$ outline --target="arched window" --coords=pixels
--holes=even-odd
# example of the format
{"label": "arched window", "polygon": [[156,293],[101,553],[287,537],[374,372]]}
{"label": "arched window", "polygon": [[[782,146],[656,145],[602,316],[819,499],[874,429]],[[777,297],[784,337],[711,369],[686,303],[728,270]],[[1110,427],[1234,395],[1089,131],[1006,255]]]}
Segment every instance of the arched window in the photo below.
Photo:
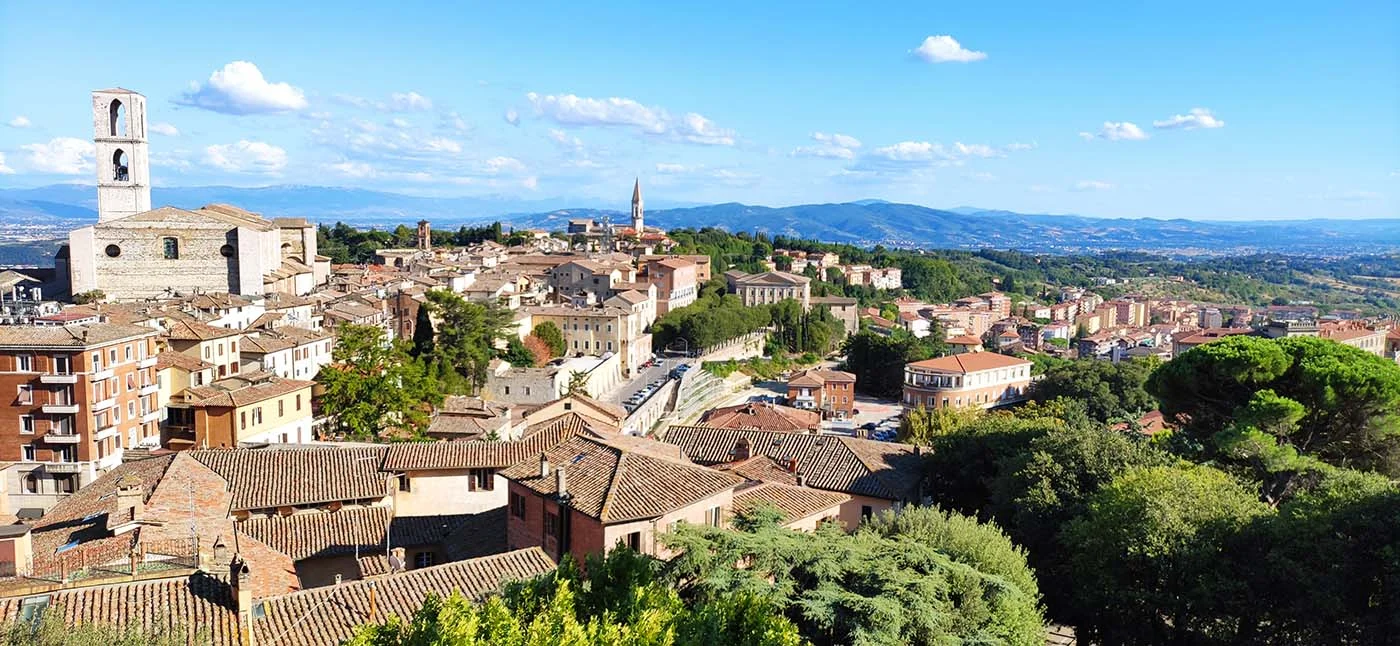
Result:
{"label": "arched window", "polygon": [[173,237],[164,237],[162,240],[164,258],[170,260],[174,260],[179,258],[178,239]]}
{"label": "arched window", "polygon": [[125,118],[126,116],[124,107],[120,100],[113,100],[109,107],[109,134],[114,137],[125,136],[126,132]]}
{"label": "arched window", "polygon": [[127,156],[124,150],[118,148],[113,155],[113,172],[115,181],[129,181],[129,170]]}

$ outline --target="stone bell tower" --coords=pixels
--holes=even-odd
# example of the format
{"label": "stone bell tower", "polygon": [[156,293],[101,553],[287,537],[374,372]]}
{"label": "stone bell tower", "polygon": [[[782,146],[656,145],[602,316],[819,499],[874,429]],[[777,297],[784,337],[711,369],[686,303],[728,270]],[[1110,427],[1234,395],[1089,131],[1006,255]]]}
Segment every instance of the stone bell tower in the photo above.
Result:
{"label": "stone bell tower", "polygon": [[631,211],[632,227],[636,232],[639,238],[644,231],[644,209],[640,186],[639,177],[634,184],[634,191],[632,199],[632,207]]}
{"label": "stone bell tower", "polygon": [[98,185],[98,222],[104,222],[151,210],[148,142],[146,138],[146,104],[144,95],[122,88],[93,91],[94,137]]}

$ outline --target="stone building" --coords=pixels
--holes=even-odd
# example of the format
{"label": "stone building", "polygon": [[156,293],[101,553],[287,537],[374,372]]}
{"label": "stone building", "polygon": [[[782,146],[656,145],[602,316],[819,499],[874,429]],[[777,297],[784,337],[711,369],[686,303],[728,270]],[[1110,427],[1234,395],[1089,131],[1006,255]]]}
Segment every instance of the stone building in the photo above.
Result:
{"label": "stone building", "polygon": [[191,210],[167,206],[151,209],[149,164],[144,96],[129,90],[118,88],[93,92],[94,138],[98,160],[98,223],[69,232],[68,256],[69,292],[75,294],[99,290],[112,300],[138,300],[208,292],[256,295],[272,292],[306,294],[329,278],[329,259],[317,255],[315,226],[301,218],[280,218],[272,220],[230,205],[214,204]]}

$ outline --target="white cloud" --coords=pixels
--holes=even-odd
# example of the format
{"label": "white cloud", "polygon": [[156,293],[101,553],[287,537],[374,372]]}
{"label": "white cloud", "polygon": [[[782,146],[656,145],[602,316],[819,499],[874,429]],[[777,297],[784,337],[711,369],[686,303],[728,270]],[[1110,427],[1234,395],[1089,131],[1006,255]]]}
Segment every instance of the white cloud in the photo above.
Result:
{"label": "white cloud", "polygon": [[697,113],[686,113],[677,126],[677,130],[682,138],[694,144],[731,146],[735,144],[734,131],[718,127],[710,120]]}
{"label": "white cloud", "polygon": [[1102,191],[1112,189],[1113,185],[1106,182],[1094,180],[1081,180],[1073,185],[1072,190],[1083,192],[1098,191]]}
{"label": "white cloud", "polygon": [[966,178],[982,182],[988,182],[996,180],[996,176],[991,173],[985,172],[970,172],[964,175]]}
{"label": "white cloud", "polygon": [[469,127],[465,120],[457,112],[449,112],[441,116],[442,125],[458,133],[464,133],[468,131]]}
{"label": "white cloud", "polygon": [[970,157],[989,158],[1001,156],[1001,153],[989,145],[983,144],[966,144],[959,142],[955,142],[954,147],[958,154],[964,157]]}
{"label": "white cloud", "polygon": [[1030,143],[1015,142],[1005,145],[1004,149],[1009,152],[1020,152],[1034,149],[1038,146],[1035,142]]}
{"label": "white cloud", "polygon": [[1098,133],[1081,132],[1077,135],[1086,140],[1091,140],[1095,138],[1100,138],[1111,141],[1131,141],[1144,140],[1150,137],[1135,123],[1126,122],[1104,122],[1102,127]]}
{"label": "white cloud", "polygon": [[520,121],[520,114],[514,109],[507,109],[503,115],[504,120],[511,125],[518,126]]}
{"label": "white cloud", "polygon": [[32,126],[32,122],[24,115],[18,115],[6,123],[7,125],[13,128],[28,128]]}
{"label": "white cloud", "polygon": [[538,189],[538,176],[529,176],[522,179],[520,183],[522,187],[532,191]]}
{"label": "white cloud", "polygon": [[411,111],[422,111],[431,110],[433,106],[431,99],[415,92],[410,91],[406,93],[392,93],[390,97],[389,108],[394,111],[404,112]]}
{"label": "white cloud", "polygon": [[956,39],[948,35],[936,35],[927,37],[918,48],[911,51],[912,54],[929,63],[959,62],[964,63],[983,60],[987,57],[987,53],[965,49]]}
{"label": "white cloud", "polygon": [[389,123],[392,126],[399,129],[406,129],[412,126],[407,120],[400,118],[392,118]]}
{"label": "white cloud", "polygon": [[179,131],[176,127],[168,123],[161,122],[150,125],[150,131],[160,135],[174,137],[180,135]]}
{"label": "white cloud", "polygon": [[462,148],[460,143],[451,139],[438,137],[429,139],[422,143],[421,149],[428,152],[437,152],[460,153]]}
{"label": "white cloud", "polygon": [[1210,110],[1203,108],[1192,108],[1187,115],[1175,115],[1168,119],[1153,121],[1153,127],[1160,129],[1195,129],[1200,128],[1207,129],[1222,128],[1226,123],[1213,115]]}
{"label": "white cloud", "polygon": [[484,172],[494,175],[503,173],[516,174],[525,172],[526,168],[525,164],[519,160],[511,157],[501,156],[497,156],[486,160],[483,163]]}
{"label": "white cloud", "polygon": [[905,141],[894,144],[877,148],[872,151],[873,156],[892,161],[918,161],[951,160],[955,157],[940,143]]}
{"label": "white cloud", "polygon": [[551,140],[560,145],[567,148],[579,149],[583,147],[583,141],[576,136],[571,136],[565,131],[558,129],[550,129],[548,133]]}
{"label": "white cloud", "polygon": [[834,159],[854,159],[855,149],[862,146],[862,142],[854,137],[837,133],[813,132],[810,138],[822,145],[814,146],[801,146],[792,151],[792,156],[801,156]]}
{"label": "white cloud", "polygon": [[[736,143],[735,131],[719,127],[711,120],[697,113],[686,113],[676,120],[663,108],[647,106],[630,98],[614,97],[600,99],[568,95],[542,95],[532,92],[526,95],[536,114],[561,124],[569,125],[634,127],[647,134],[658,135],[670,134],[682,141],[699,144],[731,146]],[[507,113],[507,121],[511,123],[511,113]]]}
{"label": "white cloud", "polygon": [[168,151],[160,150],[151,153],[150,159],[153,167],[160,167],[173,170],[177,172],[184,172],[189,170],[193,165],[189,158],[189,152],[184,150],[172,150]]}
{"label": "white cloud", "polygon": [[368,163],[361,162],[346,161],[330,165],[332,169],[346,176],[356,178],[365,178],[374,175],[374,170]]}
{"label": "white cloud", "polygon": [[273,83],[266,80],[256,65],[246,61],[234,61],[213,73],[205,85],[192,84],[192,89],[181,97],[180,103],[216,112],[239,115],[261,113],[272,113],[301,110],[308,105],[302,90],[285,82]]}
{"label": "white cloud", "polygon": [[283,169],[287,164],[287,154],[284,149],[264,142],[242,140],[233,144],[219,144],[206,146],[204,163],[230,172],[275,173]]}
{"label": "white cloud", "polygon": [[43,173],[74,175],[92,172],[95,146],[92,142],[69,137],[54,138],[46,143],[23,144],[20,148],[28,152],[27,166],[31,169]]}
{"label": "white cloud", "polygon": [[660,174],[672,175],[677,174],[683,174],[691,172],[696,168],[676,163],[656,163],[655,168],[656,172]]}
{"label": "white cloud", "polygon": [[0,175],[11,174],[15,173],[14,169],[6,165],[5,161],[5,157],[4,153],[0,152]]}

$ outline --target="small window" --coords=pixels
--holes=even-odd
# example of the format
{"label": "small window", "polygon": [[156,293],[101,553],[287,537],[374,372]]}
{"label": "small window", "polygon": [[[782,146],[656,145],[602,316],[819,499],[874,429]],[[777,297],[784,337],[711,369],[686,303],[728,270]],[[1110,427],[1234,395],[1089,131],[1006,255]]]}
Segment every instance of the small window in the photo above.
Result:
{"label": "small window", "polygon": [[406,474],[403,474],[398,477],[398,490],[402,492],[412,492],[410,477]]}
{"label": "small window", "polygon": [[278,416],[281,417],[285,415],[284,404],[286,403],[280,399],[277,404],[278,410]]}
{"label": "small window", "polygon": [[105,253],[108,257],[115,258],[119,257],[121,254],[121,250],[119,246],[114,244],[110,244],[105,247]]}
{"label": "small window", "polygon": [[54,479],[56,487],[58,493],[71,494],[76,491],[76,477],[72,475],[56,476]]}
{"label": "small window", "polygon": [[715,527],[720,527],[723,519],[723,512],[722,507],[716,506],[707,510],[705,520],[706,524]]}
{"label": "small window", "polygon": [[302,406],[302,398],[301,394],[297,394],[295,398],[295,406],[297,411],[301,410]]}
{"label": "small window", "polygon": [[414,556],[414,567],[419,569],[424,568],[431,567],[435,561],[434,554],[431,552],[420,552]]}
{"label": "small window", "polygon": [[867,505],[863,505],[861,508],[861,517],[862,521],[870,519],[873,515],[873,510],[871,506]]}
{"label": "small window", "polygon": [[33,355],[26,354],[16,355],[17,372],[32,372],[34,365],[34,359]]}
{"label": "small window", "polygon": [[24,415],[20,417],[20,432],[23,434],[34,434],[34,420],[32,416]]}
{"label": "small window", "polygon": [[32,385],[26,384],[22,384],[18,386],[18,391],[17,400],[19,404],[33,404],[33,389]]}
{"label": "small window", "polygon": [[240,414],[240,430],[247,429],[247,411],[241,411]]}
{"label": "small window", "polygon": [[178,239],[173,237],[166,237],[162,239],[163,255],[166,260],[174,260],[179,258],[179,246]]}
{"label": "small window", "polygon": [[511,493],[510,498],[510,511],[512,516],[520,519],[524,519],[526,515],[526,501],[523,495],[515,493]]}
{"label": "small window", "polygon": [[22,456],[24,461],[31,462],[37,461],[36,458],[36,448],[31,444],[22,445]]}
{"label": "small window", "polygon": [[548,537],[557,537],[558,533],[558,523],[559,519],[558,514],[547,512],[544,515],[544,535]]}
{"label": "small window", "polygon": [[626,539],[626,544],[628,548],[634,551],[640,551],[641,547],[641,531],[628,533]]}

